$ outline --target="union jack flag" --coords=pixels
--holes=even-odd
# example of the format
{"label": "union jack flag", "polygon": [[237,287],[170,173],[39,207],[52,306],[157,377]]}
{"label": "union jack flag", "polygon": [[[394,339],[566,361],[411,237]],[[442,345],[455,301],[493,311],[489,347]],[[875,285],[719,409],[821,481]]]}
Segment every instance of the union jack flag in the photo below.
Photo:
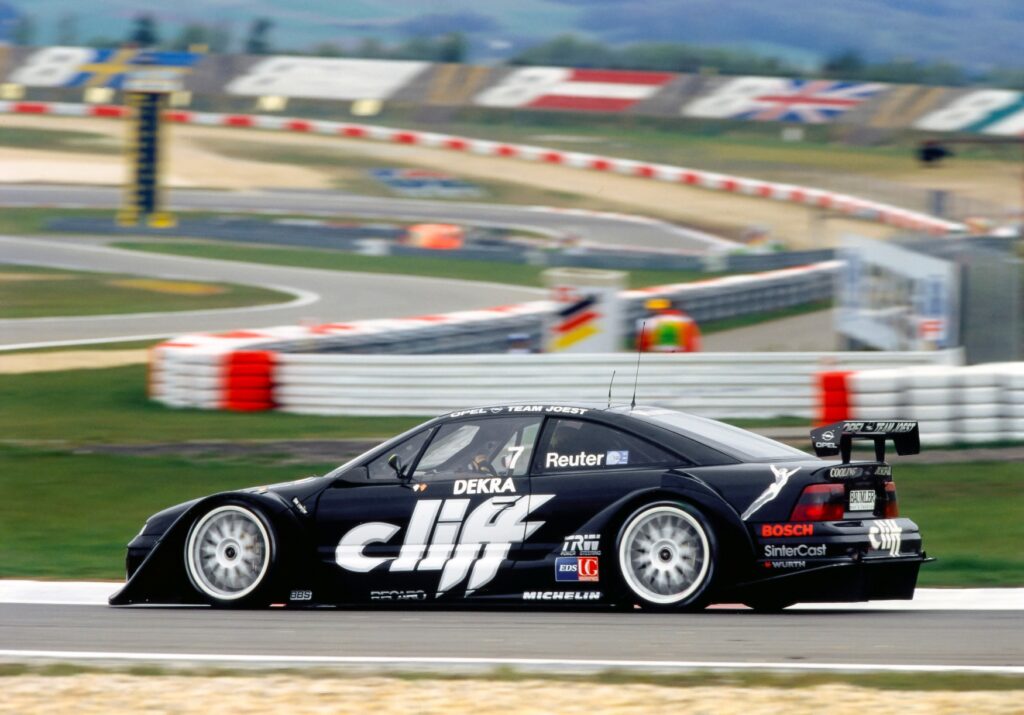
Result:
{"label": "union jack flag", "polygon": [[885,84],[844,81],[754,77],[744,77],[723,84],[710,94],[696,100],[683,110],[689,116],[743,119],[742,120],[824,123],[831,121],[887,89]]}
{"label": "union jack flag", "polygon": [[868,84],[859,82],[793,79],[782,81],[783,85],[780,90],[753,97],[751,104],[756,105],[737,118],[764,121],[780,121],[818,123],[828,122],[877,94],[885,86],[878,84]]}

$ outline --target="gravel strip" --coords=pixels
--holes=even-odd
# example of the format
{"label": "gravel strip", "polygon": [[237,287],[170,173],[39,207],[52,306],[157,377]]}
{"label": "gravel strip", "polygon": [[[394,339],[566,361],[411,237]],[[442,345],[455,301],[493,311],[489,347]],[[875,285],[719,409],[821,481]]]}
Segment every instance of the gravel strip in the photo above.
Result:
{"label": "gravel strip", "polygon": [[670,687],[642,684],[607,684],[547,681],[439,680],[409,680],[383,677],[310,679],[277,675],[260,677],[242,676],[232,677],[137,676],[118,674],[81,674],[69,676],[21,675],[0,678],[4,698],[0,702],[0,713],[31,715],[37,713],[74,712],[78,715],[129,713],[177,713],[242,712],[252,715],[264,713],[375,713],[400,715],[498,712],[514,714],[559,712],[568,714],[677,712],[737,715],[820,713],[825,707],[831,715],[938,715],[966,713],[1004,714],[1020,713],[1024,691],[883,691],[839,684],[789,689],[774,687]]}

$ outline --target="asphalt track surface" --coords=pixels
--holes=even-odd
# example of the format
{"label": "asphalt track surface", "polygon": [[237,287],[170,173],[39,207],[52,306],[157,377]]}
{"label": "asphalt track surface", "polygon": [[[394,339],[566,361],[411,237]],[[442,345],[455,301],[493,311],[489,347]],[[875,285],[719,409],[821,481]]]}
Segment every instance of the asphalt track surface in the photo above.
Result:
{"label": "asphalt track surface", "polygon": [[489,283],[420,277],[343,272],[202,259],[127,251],[73,239],[53,239],[0,236],[0,263],[50,266],[62,268],[257,285],[293,294],[293,300],[282,304],[218,310],[100,316],[0,320],[0,348],[64,342],[155,338],[194,332],[266,327],[304,322],[334,322],[373,318],[389,318],[492,307],[498,305],[546,298],[544,290]]}
{"label": "asphalt track surface", "polygon": [[[703,253],[735,247],[733,243],[703,232],[641,217],[567,211],[541,207],[369,197],[329,191],[272,189],[242,192],[176,189],[167,193],[169,210],[182,210],[289,213],[330,216],[334,215],[370,217],[403,221],[442,221],[485,226],[502,226],[533,230],[554,235],[571,235],[590,243],[611,246]],[[0,185],[0,206],[21,207],[37,206],[62,207],[113,208],[120,205],[124,193],[117,188],[52,185]]]}
{"label": "asphalt track surface", "polygon": [[0,604],[0,660],[31,659],[32,655],[71,660],[103,658],[156,661],[256,662],[263,665],[350,664],[455,668],[505,665],[544,665],[581,668],[634,667],[656,670],[705,667],[813,670],[970,670],[1024,674],[1024,642],[1019,611],[964,611],[804,610],[766,615],[740,609],[713,610],[698,614],[663,614],[505,610],[469,611],[408,611],[322,610],[217,611],[201,608],[111,608],[93,605],[15,604]]}

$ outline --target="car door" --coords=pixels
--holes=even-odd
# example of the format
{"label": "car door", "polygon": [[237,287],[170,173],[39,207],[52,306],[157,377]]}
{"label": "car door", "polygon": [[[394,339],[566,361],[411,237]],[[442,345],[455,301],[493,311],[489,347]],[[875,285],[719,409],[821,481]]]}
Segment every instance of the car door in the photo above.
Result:
{"label": "car door", "polygon": [[416,458],[407,463],[410,477],[404,484],[392,474],[391,482],[372,483],[379,470],[375,462],[389,458],[384,453],[367,465],[371,484],[331,489],[322,497],[319,515],[322,555],[328,556],[334,543],[334,574],[339,584],[373,598],[404,599],[455,598],[476,595],[491,584],[503,565],[514,559],[530,528],[527,517],[531,510],[528,471],[542,416],[489,415],[446,421],[430,433],[419,452],[410,447],[406,453],[416,452]]}
{"label": "car door", "polygon": [[584,527],[600,512],[635,491],[658,485],[666,469],[679,464],[681,459],[640,437],[606,424],[583,419],[548,418],[535,453],[531,471],[531,489],[534,494],[557,494],[534,514],[545,523],[521,551],[525,569],[555,557],[554,581],[600,581],[600,556],[612,556],[616,534]]}
{"label": "car door", "polygon": [[395,579],[385,568],[399,556],[403,541],[396,535],[409,521],[419,499],[409,484],[403,484],[387,461],[395,454],[401,466],[408,470],[414,466],[435,428],[426,428],[416,433],[374,458],[349,470],[321,495],[317,505],[316,526],[318,556],[329,585],[346,600],[423,600],[425,592],[409,579]]}

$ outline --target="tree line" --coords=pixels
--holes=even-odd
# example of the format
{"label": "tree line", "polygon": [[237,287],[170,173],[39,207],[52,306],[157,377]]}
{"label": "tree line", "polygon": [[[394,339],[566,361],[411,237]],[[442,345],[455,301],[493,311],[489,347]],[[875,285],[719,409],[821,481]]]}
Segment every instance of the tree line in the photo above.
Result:
{"label": "tree line", "polygon": [[[462,62],[466,59],[467,43],[462,33],[449,33],[430,38],[412,38],[401,43],[387,44],[374,39],[364,39],[352,46],[329,42],[320,43],[304,51],[275,47],[272,36],[274,22],[271,18],[257,17],[250,22],[237,48],[245,54],[258,55],[281,53],[333,57],[346,56],[381,59],[409,59],[442,62]],[[56,44],[64,46],[81,45],[99,48],[113,48],[127,45],[145,48],[178,51],[198,49],[216,54],[223,54],[237,49],[230,27],[225,25],[196,22],[185,23],[175,34],[165,37],[154,16],[146,13],[133,18],[125,37],[105,36],[82,38],[78,29],[78,16],[66,13],[58,19],[55,30]],[[15,26],[12,38],[15,44],[26,46],[35,44],[38,33],[37,22],[29,15],[23,13]]]}

